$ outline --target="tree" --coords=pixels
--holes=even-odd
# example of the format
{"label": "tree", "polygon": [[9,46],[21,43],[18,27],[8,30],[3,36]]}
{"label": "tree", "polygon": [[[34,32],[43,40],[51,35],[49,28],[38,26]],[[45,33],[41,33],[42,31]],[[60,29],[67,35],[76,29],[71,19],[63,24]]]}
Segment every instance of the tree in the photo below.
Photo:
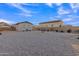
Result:
{"label": "tree", "polygon": [[70,29],[68,29],[67,32],[70,33],[73,31]]}
{"label": "tree", "polygon": [[11,31],[16,31],[16,28],[13,26],[9,27],[11,28]]}

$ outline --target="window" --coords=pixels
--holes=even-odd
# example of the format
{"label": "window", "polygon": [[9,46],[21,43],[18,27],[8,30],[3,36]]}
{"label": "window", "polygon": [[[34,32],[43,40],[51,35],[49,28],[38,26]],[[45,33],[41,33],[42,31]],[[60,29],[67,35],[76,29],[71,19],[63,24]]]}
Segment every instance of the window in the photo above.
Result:
{"label": "window", "polygon": [[58,26],[61,27],[61,25]]}
{"label": "window", "polygon": [[53,24],[50,26],[53,27]]}
{"label": "window", "polygon": [[47,26],[52,27],[53,27],[53,24],[50,24]]}
{"label": "window", "polygon": [[24,23],[23,26],[26,26]]}

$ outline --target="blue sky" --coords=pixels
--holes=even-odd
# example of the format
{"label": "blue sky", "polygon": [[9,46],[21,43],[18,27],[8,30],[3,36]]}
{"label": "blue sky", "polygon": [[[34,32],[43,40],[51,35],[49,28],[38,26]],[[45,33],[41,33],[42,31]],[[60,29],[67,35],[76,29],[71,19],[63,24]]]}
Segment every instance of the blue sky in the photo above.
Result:
{"label": "blue sky", "polygon": [[65,22],[63,23],[70,25],[79,26],[79,4],[77,3],[0,3],[0,22],[6,22],[12,24],[14,24],[18,22],[28,21],[34,24],[35,25],[41,22],[43,22],[55,20],[61,20]]}

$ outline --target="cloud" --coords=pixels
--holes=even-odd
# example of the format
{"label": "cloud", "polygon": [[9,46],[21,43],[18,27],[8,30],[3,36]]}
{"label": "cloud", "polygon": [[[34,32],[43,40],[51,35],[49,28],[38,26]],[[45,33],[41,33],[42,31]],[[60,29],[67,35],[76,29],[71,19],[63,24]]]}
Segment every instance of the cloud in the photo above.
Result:
{"label": "cloud", "polygon": [[63,18],[65,19],[61,19],[67,24],[74,25],[76,25],[76,20],[75,22],[73,18]]}
{"label": "cloud", "polygon": [[71,18],[67,18],[63,19],[63,21],[68,22],[74,20]]}
{"label": "cloud", "polygon": [[66,10],[62,7],[59,7],[58,12],[59,15],[63,15],[71,13],[70,12],[70,10]]}
{"label": "cloud", "polygon": [[53,4],[58,5],[56,6],[60,6],[58,9],[57,13],[60,15],[69,14],[70,12],[70,10],[66,10],[62,7],[62,3],[55,3],[51,4],[53,3],[46,3],[44,4],[50,7],[54,6],[53,5]]}
{"label": "cloud", "polygon": [[19,15],[25,17],[32,17],[34,15],[31,14],[21,13],[17,15]]}
{"label": "cloud", "polygon": [[50,7],[54,6],[51,4],[53,3],[46,3],[44,4]]}
{"label": "cloud", "polygon": [[73,8],[71,9],[75,8],[78,8],[79,7],[79,3],[70,3],[70,6]]}
{"label": "cloud", "polygon": [[27,5],[28,4],[18,3],[9,3],[11,4],[6,4],[8,5],[16,8],[22,11],[23,12],[19,13],[19,15],[28,17],[29,16],[31,15],[31,17],[33,12],[27,9],[23,8],[23,5]]}
{"label": "cloud", "polygon": [[67,15],[68,17],[73,18],[79,18],[79,16],[78,15],[74,15],[70,14],[71,15]]}
{"label": "cloud", "polygon": [[23,3],[10,3],[12,4],[7,4],[14,7],[26,13],[30,13],[32,12],[22,7]]}
{"label": "cloud", "polygon": [[68,14],[68,18],[61,19],[65,22],[67,23],[65,24],[69,24],[75,26],[79,26],[79,20],[78,22],[79,16],[69,15]]}
{"label": "cloud", "polygon": [[44,4],[50,7],[51,7],[55,4],[57,6],[61,6],[63,4],[61,3],[46,3]]}
{"label": "cloud", "polygon": [[74,13],[76,13],[78,11],[79,7],[79,3],[70,3],[70,5]]}
{"label": "cloud", "polygon": [[63,4],[61,3],[56,3],[57,6],[61,6]]}
{"label": "cloud", "polygon": [[22,3],[22,5],[31,6],[32,6],[36,7],[40,5],[39,3]]}
{"label": "cloud", "polygon": [[76,24],[74,25],[79,24],[79,22],[71,22],[71,24]]}
{"label": "cloud", "polygon": [[76,21],[79,22],[78,20],[79,18],[79,16],[75,15],[66,15],[68,16],[64,18],[63,21],[68,22],[75,22]]}
{"label": "cloud", "polygon": [[75,21],[76,22],[70,22],[68,23],[74,26],[79,26],[79,22]]}
{"label": "cloud", "polygon": [[11,21],[10,21],[6,19],[0,19],[0,22],[4,22],[9,24],[13,24],[15,22]]}

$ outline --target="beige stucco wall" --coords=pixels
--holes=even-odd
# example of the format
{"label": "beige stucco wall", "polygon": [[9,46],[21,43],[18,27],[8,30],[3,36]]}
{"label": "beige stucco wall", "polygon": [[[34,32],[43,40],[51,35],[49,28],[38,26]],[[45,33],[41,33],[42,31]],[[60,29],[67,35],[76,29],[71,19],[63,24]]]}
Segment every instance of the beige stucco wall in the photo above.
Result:
{"label": "beige stucco wall", "polygon": [[59,27],[61,26],[59,25],[64,26],[64,23],[62,22],[56,22],[52,23],[49,23],[39,24],[40,27]]}
{"label": "beige stucco wall", "polygon": [[32,30],[32,24],[26,23],[21,23],[17,25],[16,26],[16,30],[21,31],[26,30],[29,29],[27,30]]}

